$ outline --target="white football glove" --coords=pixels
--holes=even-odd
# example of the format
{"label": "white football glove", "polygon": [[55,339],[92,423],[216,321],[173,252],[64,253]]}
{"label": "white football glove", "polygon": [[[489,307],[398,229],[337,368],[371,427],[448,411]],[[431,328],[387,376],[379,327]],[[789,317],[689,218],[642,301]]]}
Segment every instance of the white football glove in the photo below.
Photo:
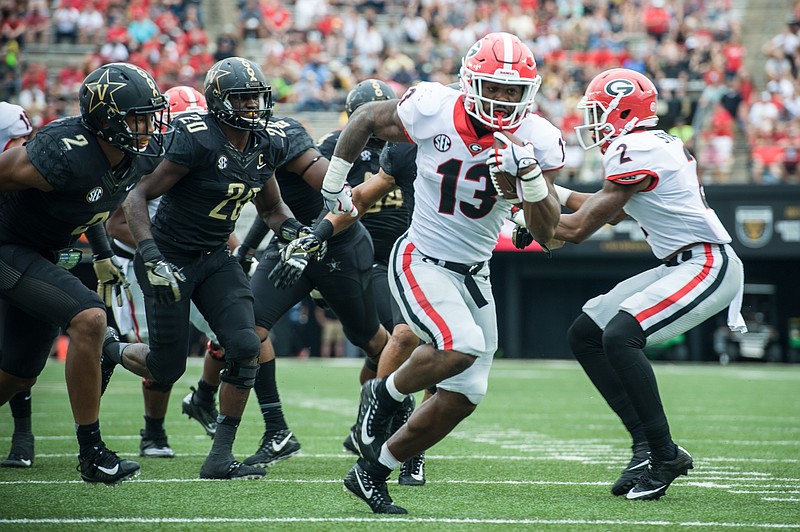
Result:
{"label": "white football glove", "polygon": [[334,214],[349,214],[353,217],[358,217],[358,210],[354,205],[352,199],[352,191],[350,185],[345,184],[338,192],[330,192],[322,187],[321,192],[327,209]]}
{"label": "white football glove", "polygon": [[503,148],[495,148],[493,153],[487,162],[490,166],[496,166],[497,170],[522,178],[527,177],[520,174],[532,172],[535,173],[535,169],[531,169],[532,166],[538,166],[538,161],[535,156],[533,144],[528,142],[521,146],[513,143],[504,135],[499,132],[495,132],[494,137],[506,146]]}

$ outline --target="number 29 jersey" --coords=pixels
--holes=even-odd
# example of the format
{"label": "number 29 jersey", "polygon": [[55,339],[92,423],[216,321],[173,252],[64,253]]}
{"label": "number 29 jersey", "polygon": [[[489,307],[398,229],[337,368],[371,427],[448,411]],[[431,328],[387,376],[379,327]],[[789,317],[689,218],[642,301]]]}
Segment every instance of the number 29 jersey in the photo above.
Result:
{"label": "number 29 jersey", "polygon": [[[491,133],[478,137],[464,107],[462,92],[436,83],[425,82],[409,89],[398,104],[397,111],[408,136],[418,147],[416,159],[417,175],[414,186],[415,205],[408,236],[421,253],[439,259],[463,263],[476,263],[490,259],[510,204],[498,197],[489,177],[489,170],[486,162],[492,151],[494,139]],[[532,142],[536,156],[543,171],[554,170],[564,165],[564,151],[560,131],[545,119],[537,115],[529,115],[514,132],[519,137]]]}

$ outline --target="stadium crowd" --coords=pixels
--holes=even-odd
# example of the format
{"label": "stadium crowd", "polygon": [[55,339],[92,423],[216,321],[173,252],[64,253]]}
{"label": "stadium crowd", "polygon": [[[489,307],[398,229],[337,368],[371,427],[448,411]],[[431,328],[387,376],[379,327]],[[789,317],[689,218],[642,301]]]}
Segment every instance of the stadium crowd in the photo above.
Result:
{"label": "stadium crowd", "polygon": [[[561,178],[576,183],[596,181],[600,161],[578,147],[572,127],[581,121],[575,106],[587,81],[604,68],[621,65],[654,77],[661,95],[659,114],[663,128],[682,138],[697,155],[704,183],[726,183],[738,180],[732,173],[736,149],[749,149],[753,183],[799,183],[797,166],[800,159],[800,97],[797,60],[800,47],[798,14],[792,12],[783,32],[763,44],[767,85],[755,88],[745,67],[740,22],[731,0],[654,0],[630,1],[598,0],[470,0],[356,1],[316,0],[237,0],[236,25],[215,26],[205,19],[200,0],[33,0],[26,2],[7,0],[2,3],[0,29],[3,57],[1,99],[22,104],[28,111],[36,127],[76,111],[73,96],[85,75],[108,61],[129,61],[151,71],[162,86],[187,85],[199,87],[205,72],[217,59],[238,54],[257,56],[271,82],[276,101],[293,104],[295,111],[339,111],[346,93],[361,79],[372,77],[389,81],[398,94],[418,80],[455,81],[459,66],[459,52],[487,32],[503,30],[518,34],[533,50],[545,81],[537,99],[539,112],[563,130],[568,145],[567,164]],[[32,43],[73,47],[84,55],[81,65],[46,66],[36,56],[26,57],[26,47]]]}

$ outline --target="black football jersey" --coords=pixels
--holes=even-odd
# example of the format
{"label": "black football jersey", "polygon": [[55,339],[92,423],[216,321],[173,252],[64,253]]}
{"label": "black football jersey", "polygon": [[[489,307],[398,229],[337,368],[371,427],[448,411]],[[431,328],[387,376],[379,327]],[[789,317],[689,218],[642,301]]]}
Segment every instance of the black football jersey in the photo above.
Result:
{"label": "black football jersey", "polygon": [[43,253],[71,246],[89,226],[105,222],[143,175],[152,169],[152,162],[148,158],[128,156],[113,170],[96,137],[81,124],[79,116],[63,118],[47,124],[25,146],[30,161],[53,188],[49,193],[34,189],[0,194],[0,243],[25,245]]}
{"label": "black football jersey", "polygon": [[211,114],[188,113],[178,116],[172,123],[175,128],[174,138],[165,158],[174,163],[188,168],[188,173],[175,184],[162,198],[152,224],[154,237],[160,248],[178,252],[195,252],[214,249],[224,244],[232,231],[244,205],[257,195],[272,176],[276,168],[287,161],[289,146],[285,137],[262,131],[251,132],[248,148],[243,154],[229,142]]}
{"label": "black football jersey", "polygon": [[[276,176],[281,192],[282,199],[289,207],[297,220],[306,225],[311,226],[313,222],[319,215],[323,207],[323,201],[320,193],[306,183],[300,175],[290,172],[284,168],[277,168]],[[289,154],[286,158],[287,162],[296,158],[309,149],[315,148],[314,142],[300,123],[292,118],[284,117],[271,117],[268,123],[268,129],[271,135],[286,139],[289,145]]]}
{"label": "black football jersey", "polygon": [[387,173],[394,177],[398,188],[386,195],[364,214],[361,220],[370,232],[373,240],[375,251],[375,259],[382,262],[388,262],[391,249],[397,239],[408,229],[414,204],[413,183],[416,176],[416,146],[408,143],[387,143],[379,157],[380,166]]}

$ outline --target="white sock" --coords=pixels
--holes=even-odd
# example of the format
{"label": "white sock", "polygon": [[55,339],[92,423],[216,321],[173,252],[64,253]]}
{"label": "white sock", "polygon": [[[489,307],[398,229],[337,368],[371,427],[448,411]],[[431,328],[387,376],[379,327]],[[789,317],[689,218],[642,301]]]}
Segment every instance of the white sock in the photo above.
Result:
{"label": "white sock", "polygon": [[378,460],[379,463],[393,470],[399,467],[401,463],[395,458],[389,450],[387,443],[384,443],[381,448],[381,451]]}
{"label": "white sock", "polygon": [[389,394],[395,401],[402,402],[406,398],[406,394],[399,392],[395,385],[394,378],[396,377],[394,372],[388,376],[386,380],[386,387]]}

